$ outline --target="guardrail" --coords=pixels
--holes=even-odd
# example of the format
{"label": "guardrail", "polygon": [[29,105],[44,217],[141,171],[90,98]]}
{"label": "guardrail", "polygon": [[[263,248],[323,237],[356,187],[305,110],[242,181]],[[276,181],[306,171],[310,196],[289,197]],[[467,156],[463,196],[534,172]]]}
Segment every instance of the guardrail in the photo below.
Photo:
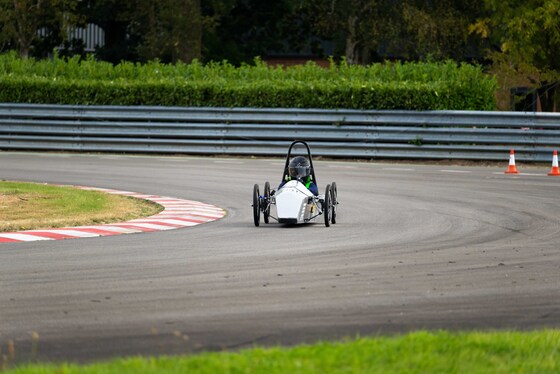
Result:
{"label": "guardrail", "polygon": [[126,106],[76,106],[21,104],[0,104],[0,150],[25,150],[109,152],[254,155],[285,155],[287,144],[297,138],[310,142],[314,155],[330,157],[369,158],[506,160],[510,149],[515,149],[517,159],[532,161],[550,161],[553,149],[560,148],[560,113],[451,111],[403,111],[223,108],[197,108]]}

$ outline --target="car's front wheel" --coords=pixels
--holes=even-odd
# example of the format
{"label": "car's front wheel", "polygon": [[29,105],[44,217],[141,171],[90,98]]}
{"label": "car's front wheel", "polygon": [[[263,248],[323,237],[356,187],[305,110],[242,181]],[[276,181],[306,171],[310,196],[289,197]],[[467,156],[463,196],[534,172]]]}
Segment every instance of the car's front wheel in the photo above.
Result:
{"label": "car's front wheel", "polygon": [[253,205],[252,203],[253,211],[254,225],[258,227],[260,224],[260,201],[259,197],[260,195],[259,188],[258,184],[255,184],[253,188]]}

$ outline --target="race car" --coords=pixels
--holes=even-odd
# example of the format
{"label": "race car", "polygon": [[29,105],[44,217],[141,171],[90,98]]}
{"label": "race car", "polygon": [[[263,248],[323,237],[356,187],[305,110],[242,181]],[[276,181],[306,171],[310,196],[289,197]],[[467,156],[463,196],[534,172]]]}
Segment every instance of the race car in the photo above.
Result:
{"label": "race car", "polygon": [[[336,223],[338,202],[337,197],[337,186],[335,182],[326,185],[324,194],[318,194],[317,183],[313,166],[310,148],[306,142],[297,139],[289,146],[281,184],[277,191],[271,190],[269,181],[265,182],[262,196],[258,184],[253,186],[253,201],[252,205],[254,222],[255,226],[259,227],[261,212],[267,225],[271,218],[282,224],[293,225],[316,221],[317,217],[322,216],[326,227]],[[307,159],[302,156],[292,157],[292,149],[299,144],[303,145],[307,152]]]}

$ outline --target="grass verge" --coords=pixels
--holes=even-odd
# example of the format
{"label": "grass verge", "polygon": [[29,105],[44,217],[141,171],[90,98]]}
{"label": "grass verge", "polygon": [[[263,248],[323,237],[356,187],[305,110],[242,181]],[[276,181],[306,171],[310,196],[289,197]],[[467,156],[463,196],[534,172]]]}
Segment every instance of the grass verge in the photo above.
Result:
{"label": "grass verge", "polygon": [[414,373],[560,373],[560,330],[542,330],[529,332],[466,332],[454,333],[443,331],[431,332],[421,331],[393,337],[360,338],[341,342],[324,342],[313,345],[304,345],[291,348],[252,348],[235,353],[231,352],[208,353],[192,356],[145,358],[140,357],[119,359],[107,362],[84,365],[68,364],[31,364],[10,369],[5,374],[42,373],[199,373]]}
{"label": "grass verge", "polygon": [[64,187],[32,183],[0,181],[0,232],[5,232],[36,229],[42,229],[119,222],[141,217],[149,216],[160,212],[163,208],[157,204],[149,201],[94,191],[88,191],[70,187]]}

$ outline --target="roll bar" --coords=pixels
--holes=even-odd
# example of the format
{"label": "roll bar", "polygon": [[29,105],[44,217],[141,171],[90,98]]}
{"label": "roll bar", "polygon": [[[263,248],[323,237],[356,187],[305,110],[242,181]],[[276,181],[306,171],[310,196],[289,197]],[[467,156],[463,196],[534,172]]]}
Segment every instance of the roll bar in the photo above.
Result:
{"label": "roll bar", "polygon": [[317,181],[315,176],[312,158],[309,146],[308,145],[305,141],[297,140],[292,142],[290,146],[287,154],[285,166],[284,171],[282,178],[283,182],[285,179],[289,174],[289,164],[291,156],[292,148],[297,144],[303,144],[307,150],[309,162],[310,162],[311,174],[313,182],[317,185]]}

